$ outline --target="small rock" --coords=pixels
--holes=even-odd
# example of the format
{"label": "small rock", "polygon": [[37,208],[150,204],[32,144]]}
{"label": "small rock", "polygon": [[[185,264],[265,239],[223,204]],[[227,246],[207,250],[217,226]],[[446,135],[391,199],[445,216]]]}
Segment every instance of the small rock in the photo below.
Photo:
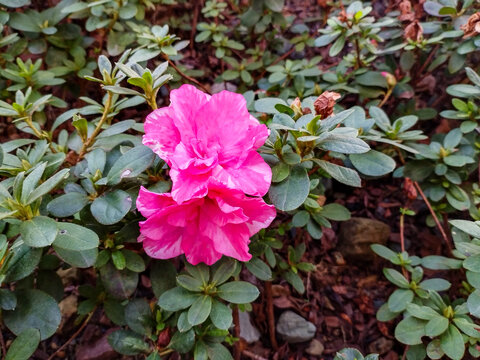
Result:
{"label": "small rock", "polygon": [[313,339],[310,343],[307,349],[306,348],[306,353],[313,356],[320,356],[322,355],[324,351],[324,347],[323,343],[316,339]]}
{"label": "small rock", "polygon": [[310,340],[314,337],[316,330],[315,325],[297,314],[291,311],[286,311],[281,314],[276,327],[277,331],[287,342],[292,343],[297,343],[304,342]]}
{"label": "small rock", "polygon": [[59,306],[62,316],[62,321],[60,327],[61,330],[67,321],[77,312],[78,305],[77,300],[77,296],[73,295],[69,295],[61,301],[60,300]]}
{"label": "small rock", "polygon": [[345,258],[355,261],[372,261],[375,257],[375,255],[369,246],[374,243],[385,245],[387,242],[390,235],[390,227],[386,224],[377,220],[366,218],[361,218],[357,217],[341,223],[339,234],[339,250]]}
{"label": "small rock", "polygon": [[249,313],[245,312],[239,311],[240,336],[242,338],[248,343],[253,343],[259,340],[261,335],[258,329],[255,327],[253,325],[250,318]]}

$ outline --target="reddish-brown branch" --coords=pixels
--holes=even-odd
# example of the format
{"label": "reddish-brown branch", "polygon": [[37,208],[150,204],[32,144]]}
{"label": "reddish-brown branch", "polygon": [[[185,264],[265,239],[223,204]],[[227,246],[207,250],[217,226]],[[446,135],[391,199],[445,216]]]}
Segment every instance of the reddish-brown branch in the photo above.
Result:
{"label": "reddish-brown branch", "polygon": [[449,239],[436,214],[427,198],[423,192],[418,182],[414,181],[414,184],[421,196],[428,208],[432,216],[437,227],[438,228],[445,243],[446,244],[450,254],[452,253],[452,247],[450,243]]}
{"label": "reddish-brown branch", "polygon": [[275,323],[273,303],[272,285],[271,281],[266,281],[265,284],[266,307],[268,326],[270,339],[272,348],[276,351],[278,348],[278,346],[275,334]]}
{"label": "reddish-brown branch", "polygon": [[[235,306],[233,310],[233,314],[234,332],[236,338],[240,338],[240,328],[239,315],[239,311],[237,306]],[[241,358],[241,354],[240,343],[241,342],[237,341],[234,346],[234,359],[236,360],[240,360]]]}
{"label": "reddish-brown branch", "polygon": [[164,58],[169,64],[180,76],[202,88],[206,93],[211,94],[211,92],[203,85],[197,80],[187,75],[180,70],[174,63],[174,62],[169,59],[165,54]]}
{"label": "reddish-brown branch", "polygon": [[95,312],[96,308],[93,308],[95,309],[91,312],[89,314],[82,324],[72,336],[60,347],[46,360],[53,360],[59,352],[66,348],[83,330],[86,326],[92,317]]}

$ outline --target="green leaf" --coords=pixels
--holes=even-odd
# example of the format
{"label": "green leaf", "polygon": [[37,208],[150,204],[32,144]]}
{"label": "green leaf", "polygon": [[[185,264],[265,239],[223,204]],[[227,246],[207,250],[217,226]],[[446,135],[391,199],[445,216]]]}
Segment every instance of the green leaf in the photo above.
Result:
{"label": "green leaf", "polygon": [[336,203],[332,203],[324,206],[323,207],[320,214],[326,218],[330,220],[339,221],[345,221],[350,219],[351,217],[350,211],[347,208],[342,205]]}
{"label": "green leaf", "polygon": [[241,281],[234,281],[221,285],[218,289],[218,296],[223,299],[231,303],[238,304],[244,304],[252,302],[259,296],[259,292],[257,288],[253,285],[247,282]]}
{"label": "green leaf", "polygon": [[49,202],[47,206],[49,213],[56,217],[66,217],[71,216],[77,213],[83,209],[89,202],[87,195],[77,192],[72,192],[65,194],[58,197]]}
{"label": "green leaf", "polygon": [[116,250],[111,253],[111,255],[112,261],[116,269],[121,270],[125,269],[126,265],[126,261],[124,256],[122,252],[118,250]]}
{"label": "green leaf", "polygon": [[118,270],[110,263],[100,268],[100,273],[102,282],[105,288],[110,295],[117,299],[125,299],[132,295],[137,288],[138,280],[138,274],[127,269],[123,270]]}
{"label": "green leaf", "polygon": [[28,5],[30,4],[30,0],[0,0],[0,4],[11,8],[16,8]]}
{"label": "green leaf", "polygon": [[314,162],[318,165],[331,176],[336,180],[344,184],[351,186],[357,187],[361,187],[361,179],[356,171],[333,163],[328,162],[324,160],[320,160],[314,159]]}
{"label": "green leaf", "polygon": [[290,172],[290,166],[284,162],[280,162],[272,168],[272,182],[275,183],[280,182],[287,178]]}
{"label": "green leaf", "polygon": [[232,276],[235,271],[238,263],[234,260],[226,257],[223,257],[211,267],[211,278],[210,282],[217,286],[222,284],[228,280]]}
{"label": "green leaf", "polygon": [[82,226],[71,223],[61,222],[63,223],[57,223],[58,229],[58,234],[53,244],[57,248],[74,251],[81,251],[93,249],[97,248],[99,244],[99,238],[97,234],[93,231]]}
{"label": "green leaf", "polygon": [[145,299],[138,298],[134,299],[127,304],[125,308],[125,320],[130,329],[141,335],[150,334],[154,323],[152,312],[148,303]]}
{"label": "green leaf", "polygon": [[414,295],[413,291],[405,289],[396,289],[390,296],[388,300],[388,306],[391,312],[400,312],[404,310],[408,304],[412,302]]}
{"label": "green leaf", "polygon": [[351,154],[349,157],[352,163],[358,171],[366,175],[371,176],[380,176],[385,175],[391,172],[395,169],[396,164],[394,160],[389,156],[375,150],[371,150],[366,153],[362,154]]}
{"label": "green leaf", "polygon": [[45,216],[37,216],[30,220],[23,221],[20,227],[20,233],[25,244],[32,247],[43,247],[51,245],[54,241],[57,235],[57,223],[52,219]]}
{"label": "green leaf", "polygon": [[259,279],[265,281],[271,280],[272,278],[272,272],[269,266],[259,258],[255,257],[256,258],[252,258],[249,262],[245,263],[246,268],[255,276]]}
{"label": "green leaf", "polygon": [[453,226],[470,235],[476,238],[480,238],[480,226],[476,224],[476,223],[472,221],[462,220],[450,220],[449,223]]}
{"label": "green leaf", "polygon": [[321,140],[318,145],[321,149],[326,150],[338,152],[344,154],[360,154],[367,153],[370,149],[369,145],[362,140],[361,139],[350,136],[332,134],[328,136],[325,140]]}
{"label": "green leaf", "polygon": [[229,329],[232,323],[233,319],[232,315],[232,311],[229,307],[222,303],[216,300],[212,300],[212,307],[210,315],[210,319],[215,326],[220,329],[227,330]]}
{"label": "green leaf", "polygon": [[202,288],[203,284],[202,281],[199,280],[188,275],[179,275],[177,278],[177,284],[181,286],[187,290],[194,292],[200,292]]}
{"label": "green leaf", "polygon": [[137,253],[133,251],[129,250],[122,250],[122,255],[123,253],[126,263],[126,268],[132,271],[139,273],[145,271],[146,267],[145,263],[142,257]]}
{"label": "green leaf", "polygon": [[207,319],[210,314],[212,306],[212,298],[207,295],[199,295],[196,299],[192,304],[188,311],[187,317],[190,324],[194,326],[201,324]]}
{"label": "green leaf", "polygon": [[385,246],[378,244],[372,244],[370,247],[376,254],[382,257],[387,260],[392,261],[392,260],[397,258],[397,253],[396,253]]}
{"label": "green leaf", "polygon": [[446,331],[449,326],[449,319],[446,318],[442,316],[438,316],[429,320],[427,324],[425,326],[425,334],[428,336],[433,337],[438,336],[442,334]]}
{"label": "green leaf", "polygon": [[309,189],[310,183],[307,171],[304,167],[298,165],[292,167],[290,174],[286,179],[279,183],[273,184],[272,185],[269,191],[269,195],[270,199],[277,209],[284,211],[290,211],[295,209],[302,205],[309,193]]}
{"label": "green leaf", "polygon": [[165,291],[160,297],[158,301],[158,305],[165,310],[170,311],[176,311],[184,309],[190,307],[193,303],[199,296],[197,293],[192,293],[181,287],[175,287],[175,288]]}
{"label": "green leaf", "polygon": [[143,339],[143,337],[129,330],[116,330],[108,335],[108,342],[112,347],[115,351],[123,355],[132,356],[137,355],[141,353],[146,353],[150,351],[150,347]]}
{"label": "green leaf", "polygon": [[233,358],[229,350],[223,345],[219,343],[212,342],[207,345],[207,350],[208,356],[210,360],[233,360]]}
{"label": "green leaf", "polygon": [[193,348],[195,341],[195,333],[193,329],[183,333],[179,332],[176,332],[173,336],[168,346],[173,349],[183,354],[188,352]]}
{"label": "green leaf", "polygon": [[146,146],[140,145],[131,149],[121,156],[114,164],[108,173],[107,178],[108,180],[107,185],[115,185],[121,182],[125,178],[135,178],[151,165],[155,157],[154,153]]}
{"label": "green leaf", "polygon": [[68,264],[75,267],[82,268],[86,268],[90,267],[94,265],[96,261],[98,253],[98,249],[96,248],[80,251],[75,251],[58,247],[55,247],[55,241],[52,245],[55,251],[60,258]]}
{"label": "green leaf", "polygon": [[63,169],[54,175],[44,182],[33,191],[28,197],[25,204],[28,205],[32,203],[55,188],[58,184],[69,176],[69,169]]}
{"label": "green leaf", "polygon": [[301,227],[305,226],[308,222],[310,218],[310,216],[308,212],[304,210],[301,210],[294,215],[292,219],[292,225],[296,227]]}
{"label": "green leaf", "polygon": [[392,320],[397,317],[400,313],[394,312],[392,312],[389,308],[387,303],[384,303],[378,310],[376,316],[377,320],[379,321],[386,322]]}
{"label": "green leaf", "polygon": [[470,294],[467,300],[467,304],[469,312],[474,316],[478,318],[480,318],[480,290],[476,289],[474,292]]}
{"label": "green leaf", "polygon": [[285,0],[265,0],[265,5],[271,10],[278,13],[282,11],[284,6],[285,6]]}
{"label": "green leaf", "polygon": [[450,324],[446,332],[441,336],[440,340],[441,344],[440,343],[441,348],[447,356],[454,360],[458,360],[462,359],[464,354],[465,348],[463,338],[459,330],[452,324]]}
{"label": "green leaf", "polygon": [[20,280],[26,277],[32,273],[35,269],[40,261],[42,253],[42,249],[38,248],[31,248],[24,244],[12,247],[11,253],[13,254],[8,263],[5,275],[6,275],[5,281],[11,282]]}
{"label": "green leaf", "polygon": [[384,267],[383,272],[386,278],[391,282],[397,286],[403,288],[407,288],[409,287],[409,283],[407,280],[401,273],[394,269],[389,268],[385,268]]}
{"label": "green leaf", "polygon": [[7,289],[0,289],[0,308],[4,310],[14,310],[16,306],[17,302],[16,296],[15,296],[14,292],[11,291]]}
{"label": "green leaf", "polygon": [[342,50],[345,44],[345,41],[346,39],[344,34],[343,34],[339,36],[330,48],[329,53],[330,58],[331,57],[334,57],[338,55]]}
{"label": "green leaf", "polygon": [[151,266],[150,274],[150,278],[152,285],[152,289],[156,297],[158,298],[166,291],[175,287],[176,283],[176,277],[177,273],[174,265],[169,261],[159,260],[155,260]]}
{"label": "green leaf", "polygon": [[17,303],[15,310],[3,312],[5,324],[12,332],[18,336],[24,331],[28,329],[34,328],[39,330],[41,340],[44,340],[53,335],[57,329],[61,320],[61,314],[58,306],[55,300],[50,296],[39,290],[33,289],[16,291]]}
{"label": "green leaf", "polygon": [[124,217],[129,211],[132,205],[132,197],[126,192],[118,189],[103,195],[95,199],[91,206],[91,210],[92,214],[98,222],[104,225],[111,225],[116,223],[123,219]]}
{"label": "green leaf", "polygon": [[426,321],[415,318],[409,316],[400,321],[395,329],[395,338],[402,343],[408,345],[417,345],[422,343],[421,339],[425,334],[425,327]]}
{"label": "green leaf", "polygon": [[18,336],[11,344],[6,355],[5,360],[28,360],[33,354],[37,348],[40,342],[40,330],[33,328],[29,328],[21,332]]}

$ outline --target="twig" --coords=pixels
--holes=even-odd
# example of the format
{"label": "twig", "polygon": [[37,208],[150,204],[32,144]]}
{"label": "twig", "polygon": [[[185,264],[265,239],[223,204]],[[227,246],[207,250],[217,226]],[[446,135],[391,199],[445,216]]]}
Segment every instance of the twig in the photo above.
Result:
{"label": "twig", "polygon": [[[295,51],[295,47],[292,47],[289,51],[285,53],[281,56],[275,59],[277,60],[273,61],[271,65],[269,66],[272,66],[278,63],[283,60],[289,56]],[[259,78],[261,78],[265,75],[266,71],[265,69],[260,76]]]}
{"label": "twig", "polygon": [[414,181],[414,184],[421,196],[428,208],[433,218],[435,223],[441,234],[447,246],[450,253],[451,255],[452,251],[452,247],[449,240],[448,236],[446,234],[444,229],[440,223],[438,218],[430,203],[423,192],[418,182]]}
{"label": "twig", "polygon": [[[7,351],[5,342],[3,336],[3,331],[0,331],[0,344],[2,352],[2,356],[1,358],[2,360],[5,359],[6,353]],[[0,330],[2,330],[1,328]]]}
{"label": "twig", "polygon": [[[401,208],[400,223],[400,237],[401,249],[402,253],[405,252],[405,247],[404,228],[404,223],[405,213]],[[406,269],[402,266],[402,272],[408,282],[409,280],[409,274]]]}
{"label": "twig", "polygon": [[97,136],[101,130],[103,125],[107,119],[109,114],[113,96],[113,94],[109,91],[102,115],[102,116],[95,129],[91,135],[84,143],[79,153],[78,160],[81,160],[84,156],[87,151],[89,146],[91,146]]}
{"label": "twig", "polygon": [[198,0],[195,2],[194,11],[192,23],[192,28],[190,38],[190,48],[193,52],[194,48],[194,41],[196,32],[197,24],[201,5],[201,0]]}
{"label": "twig", "polygon": [[248,350],[243,350],[242,354],[248,357],[253,360],[267,360],[267,359]]}
{"label": "twig", "polygon": [[89,314],[77,331],[59,348],[46,360],[53,360],[57,354],[58,353],[68,346],[68,344],[76,338],[82,331],[86,326],[92,317],[95,312],[96,308],[96,306]]}
{"label": "twig", "polygon": [[211,92],[203,85],[197,80],[189,76],[184,73],[169,59],[167,55],[164,55],[164,59],[168,62],[170,66],[175,69],[180,76],[193,83],[200,87],[206,92],[211,95]]}
{"label": "twig", "polygon": [[278,348],[278,346],[275,334],[275,322],[273,304],[272,285],[272,281],[265,281],[265,285],[266,307],[269,332],[270,340],[272,348],[276,351]]}
{"label": "twig", "polygon": [[[235,337],[238,338],[240,337],[240,330],[239,313],[238,306],[235,306],[233,310],[233,317],[234,329]],[[241,350],[239,345],[240,345],[239,341],[237,341],[234,346],[234,359],[236,360],[240,360],[241,358]]]}
{"label": "twig", "polygon": [[[437,44],[433,50],[430,53],[426,60],[422,65],[422,66],[418,72],[416,73],[420,75],[422,74],[422,73],[429,64],[431,61],[435,53],[436,53],[440,46],[440,44]],[[422,77],[419,78],[422,79]]]}

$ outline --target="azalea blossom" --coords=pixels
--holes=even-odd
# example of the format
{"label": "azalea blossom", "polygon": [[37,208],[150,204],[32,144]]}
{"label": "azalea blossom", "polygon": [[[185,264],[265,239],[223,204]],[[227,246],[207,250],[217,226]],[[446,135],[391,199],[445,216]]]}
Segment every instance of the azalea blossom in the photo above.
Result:
{"label": "azalea blossom", "polygon": [[146,253],[153,258],[166,259],[185,254],[187,261],[194,265],[203,262],[208,265],[215,263],[224,255],[243,261],[247,261],[251,259],[249,252],[250,237],[263,228],[268,227],[275,217],[276,213],[274,206],[266,204],[261,198],[246,197],[241,191],[229,189],[220,184],[216,186],[211,183],[206,196],[201,198],[194,198],[180,204],[175,201],[171,193],[154,193],[142,187],[137,200],[137,208],[147,220],[140,222],[140,229],[141,235],[139,239],[143,244]]}
{"label": "azalea blossom", "polygon": [[269,133],[267,127],[259,122],[249,114],[243,95],[225,91],[210,96],[189,85],[184,85],[170,93],[171,102],[170,106],[158,109],[147,116],[143,143],[160,156],[171,168],[170,173],[173,183],[172,198],[179,203],[192,199],[206,196],[210,181],[220,182],[228,188],[240,190],[247,194],[255,196],[263,196],[269,189],[272,174],[271,169],[256,151],[265,141]]}

